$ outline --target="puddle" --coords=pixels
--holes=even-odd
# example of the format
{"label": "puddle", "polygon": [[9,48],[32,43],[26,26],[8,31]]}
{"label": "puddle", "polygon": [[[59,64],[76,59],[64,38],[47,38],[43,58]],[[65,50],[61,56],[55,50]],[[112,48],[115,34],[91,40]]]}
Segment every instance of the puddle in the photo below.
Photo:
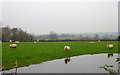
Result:
{"label": "puddle", "polygon": [[[118,65],[120,66],[118,63],[120,61],[117,61],[118,55],[119,54],[114,54],[110,53],[108,54],[100,54],[86,55],[76,56],[69,58],[60,59],[51,61],[49,61],[39,64],[35,65],[31,65],[27,67],[22,67],[17,69],[17,73],[109,73],[109,71],[107,70],[111,69],[117,72],[118,72]],[[4,71],[6,73],[12,73],[16,71],[16,69],[10,69],[12,70]]]}

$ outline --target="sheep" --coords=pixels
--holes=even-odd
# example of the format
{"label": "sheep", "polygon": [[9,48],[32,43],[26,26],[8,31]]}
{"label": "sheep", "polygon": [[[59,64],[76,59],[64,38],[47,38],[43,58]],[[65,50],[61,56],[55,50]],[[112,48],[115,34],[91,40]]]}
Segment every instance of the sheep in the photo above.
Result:
{"label": "sheep", "polygon": [[10,44],[12,41],[13,40],[9,40]]}
{"label": "sheep", "polygon": [[15,41],[15,43],[19,43],[19,41]]}
{"label": "sheep", "polygon": [[70,50],[70,46],[65,46],[64,49],[64,51],[69,51]]}
{"label": "sheep", "polygon": [[9,47],[12,48],[17,48],[17,44],[10,44]]}
{"label": "sheep", "polygon": [[94,41],[90,41],[90,44],[94,44]]}
{"label": "sheep", "polygon": [[35,40],[34,43],[37,43]]}
{"label": "sheep", "polygon": [[113,45],[112,44],[108,44],[110,45],[107,45],[108,50],[109,49],[113,49]]}
{"label": "sheep", "polygon": [[99,39],[98,42],[101,42]]}
{"label": "sheep", "polygon": [[39,40],[36,41],[39,42]]}

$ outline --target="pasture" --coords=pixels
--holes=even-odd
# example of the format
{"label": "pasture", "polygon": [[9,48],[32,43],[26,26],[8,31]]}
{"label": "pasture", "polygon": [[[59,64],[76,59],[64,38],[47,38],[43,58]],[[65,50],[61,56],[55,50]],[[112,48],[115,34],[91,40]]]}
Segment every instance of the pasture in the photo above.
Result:
{"label": "pasture", "polygon": [[[79,41],[75,42],[36,42],[38,43],[30,42],[21,42],[17,44],[17,48],[9,48],[10,43],[11,44],[15,44],[14,43],[4,42],[2,44],[2,65],[5,66],[5,69],[9,69],[14,68],[15,64],[15,61],[18,60],[19,64],[18,66],[20,67],[27,66],[31,64],[37,64],[47,61],[57,59],[69,57],[81,55],[87,54],[91,54],[108,53],[118,53],[118,41],[109,41],[95,42],[94,44],[90,44],[88,41],[80,42],[82,41]],[[71,48],[69,52],[65,52],[63,48],[65,48],[63,47],[67,45],[69,45]],[[107,49],[107,47],[105,47],[109,44],[113,44],[114,46],[114,48],[112,49]]]}

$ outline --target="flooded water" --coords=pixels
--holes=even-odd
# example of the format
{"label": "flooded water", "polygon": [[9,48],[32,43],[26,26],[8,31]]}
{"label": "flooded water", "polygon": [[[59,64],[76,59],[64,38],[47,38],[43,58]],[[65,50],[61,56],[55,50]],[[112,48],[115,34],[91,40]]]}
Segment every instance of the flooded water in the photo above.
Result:
{"label": "flooded water", "polygon": [[[118,63],[117,58],[118,58],[118,54],[114,54],[110,53],[111,54],[103,54],[87,55],[75,56],[73,57],[61,59],[50,61],[45,62],[40,64],[35,65],[31,65],[27,67],[22,67],[17,69],[17,73],[109,73],[109,69],[113,69],[111,70],[118,72],[118,65],[120,66]],[[15,72],[16,69],[12,69],[4,72],[8,73],[12,73]]]}

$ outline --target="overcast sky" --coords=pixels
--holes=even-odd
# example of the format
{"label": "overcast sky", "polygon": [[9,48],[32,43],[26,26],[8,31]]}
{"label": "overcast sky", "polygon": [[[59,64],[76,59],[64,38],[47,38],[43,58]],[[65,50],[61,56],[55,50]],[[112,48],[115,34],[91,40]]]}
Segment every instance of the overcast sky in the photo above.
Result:
{"label": "overcast sky", "polygon": [[71,2],[68,0],[63,1],[59,2],[55,2],[52,0],[44,2],[10,2],[2,3],[2,18],[4,25],[9,25],[12,27],[18,27],[23,29],[30,33],[39,34],[49,34],[50,31],[53,31],[57,33],[87,33],[104,32],[117,32],[118,30],[118,7],[117,2],[97,2],[91,1],[87,2],[77,2],[73,0]]}

